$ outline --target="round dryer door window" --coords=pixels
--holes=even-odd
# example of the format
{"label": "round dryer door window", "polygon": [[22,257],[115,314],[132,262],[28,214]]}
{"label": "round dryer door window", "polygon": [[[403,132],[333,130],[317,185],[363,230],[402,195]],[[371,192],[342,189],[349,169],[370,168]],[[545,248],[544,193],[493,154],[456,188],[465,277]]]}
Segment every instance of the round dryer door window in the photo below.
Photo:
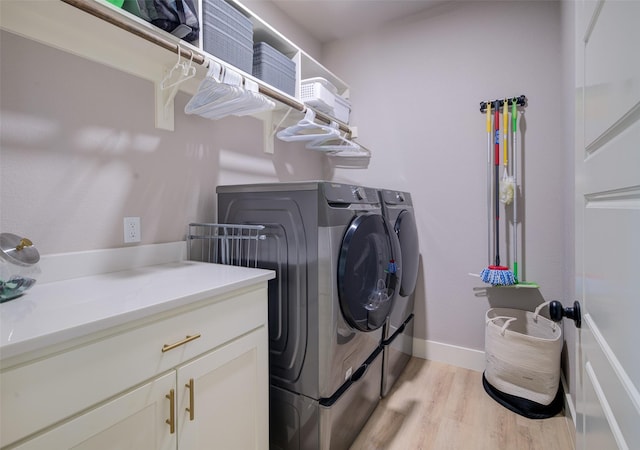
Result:
{"label": "round dryer door window", "polygon": [[361,331],[372,331],[382,327],[391,309],[397,284],[396,267],[389,235],[391,228],[383,216],[375,214],[357,216],[351,223],[343,239],[338,264],[338,289],[341,310],[348,324]]}

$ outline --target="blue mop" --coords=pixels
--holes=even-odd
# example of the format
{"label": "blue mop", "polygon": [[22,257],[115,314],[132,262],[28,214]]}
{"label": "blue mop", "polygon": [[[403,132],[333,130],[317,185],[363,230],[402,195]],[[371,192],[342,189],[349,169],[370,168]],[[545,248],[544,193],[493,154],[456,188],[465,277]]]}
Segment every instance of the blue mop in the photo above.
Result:
{"label": "blue mop", "polygon": [[494,107],[495,146],[494,147],[495,173],[495,261],[494,265],[490,265],[481,272],[480,277],[483,282],[493,285],[493,286],[512,285],[516,283],[515,277],[508,267],[500,265],[499,246],[499,178],[500,154],[500,133],[499,126],[500,114],[499,109],[501,101],[497,100]]}

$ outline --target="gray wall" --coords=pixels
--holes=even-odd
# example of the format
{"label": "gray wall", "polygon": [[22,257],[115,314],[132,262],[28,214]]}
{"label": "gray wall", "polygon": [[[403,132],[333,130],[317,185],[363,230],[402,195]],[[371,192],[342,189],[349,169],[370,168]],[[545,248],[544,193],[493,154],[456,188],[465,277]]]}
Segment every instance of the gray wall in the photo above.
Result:
{"label": "gray wall", "polygon": [[[368,171],[336,171],[336,179],[412,191],[416,206],[423,266],[420,281],[416,329],[418,338],[482,350],[484,345],[484,313],[490,305],[531,306],[543,301],[563,298],[567,199],[564,192],[572,182],[565,169],[569,149],[562,138],[571,131],[563,129],[561,25],[560,2],[453,2],[383,27],[366,36],[335,42],[324,48],[323,61],[351,85],[351,99],[354,106],[353,122],[358,125],[362,139],[375,153]],[[486,162],[487,141],[484,115],[479,112],[479,101],[523,94],[530,100],[519,128],[523,141],[522,199],[520,203],[519,261],[526,280],[539,282],[540,289],[484,289],[479,279],[468,276],[469,272],[479,273],[487,264]],[[502,232],[502,262],[509,260]]]}
{"label": "gray wall", "polygon": [[169,242],[184,239],[187,223],[194,221],[216,221],[215,187],[219,184],[318,179],[327,177],[324,156],[300,149],[297,145],[277,141],[274,157],[262,152],[262,123],[255,118],[230,118],[214,121],[183,114],[189,96],[179,93],[175,100],[175,132],[154,129],[154,88],[152,83],[2,31],[0,79],[1,134],[0,171],[0,230],[30,236],[42,254],[119,247],[123,246],[123,216],[141,217],[142,244]]}

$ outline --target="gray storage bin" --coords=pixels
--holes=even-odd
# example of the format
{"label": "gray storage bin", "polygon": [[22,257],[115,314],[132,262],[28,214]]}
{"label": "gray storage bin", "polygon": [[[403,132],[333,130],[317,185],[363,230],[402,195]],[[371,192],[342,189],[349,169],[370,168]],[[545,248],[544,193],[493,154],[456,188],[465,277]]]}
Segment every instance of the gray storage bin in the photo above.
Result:
{"label": "gray storage bin", "polygon": [[203,47],[204,51],[213,55],[247,73],[251,73],[253,60],[253,25],[250,19],[224,0],[203,0]]}
{"label": "gray storage bin", "polygon": [[269,45],[264,42],[254,43],[253,69],[252,74],[266,83],[292,96],[295,96],[295,90],[296,68],[295,62]]}

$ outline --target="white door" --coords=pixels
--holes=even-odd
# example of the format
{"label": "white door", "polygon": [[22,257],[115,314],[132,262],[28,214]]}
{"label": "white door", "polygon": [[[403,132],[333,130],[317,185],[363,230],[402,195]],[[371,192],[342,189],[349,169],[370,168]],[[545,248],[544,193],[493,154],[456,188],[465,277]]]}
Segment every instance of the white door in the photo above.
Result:
{"label": "white door", "polygon": [[576,110],[576,288],[583,311],[582,329],[577,333],[577,448],[599,450],[618,449],[640,449],[640,259],[640,0],[585,1],[576,6],[577,95]]}

